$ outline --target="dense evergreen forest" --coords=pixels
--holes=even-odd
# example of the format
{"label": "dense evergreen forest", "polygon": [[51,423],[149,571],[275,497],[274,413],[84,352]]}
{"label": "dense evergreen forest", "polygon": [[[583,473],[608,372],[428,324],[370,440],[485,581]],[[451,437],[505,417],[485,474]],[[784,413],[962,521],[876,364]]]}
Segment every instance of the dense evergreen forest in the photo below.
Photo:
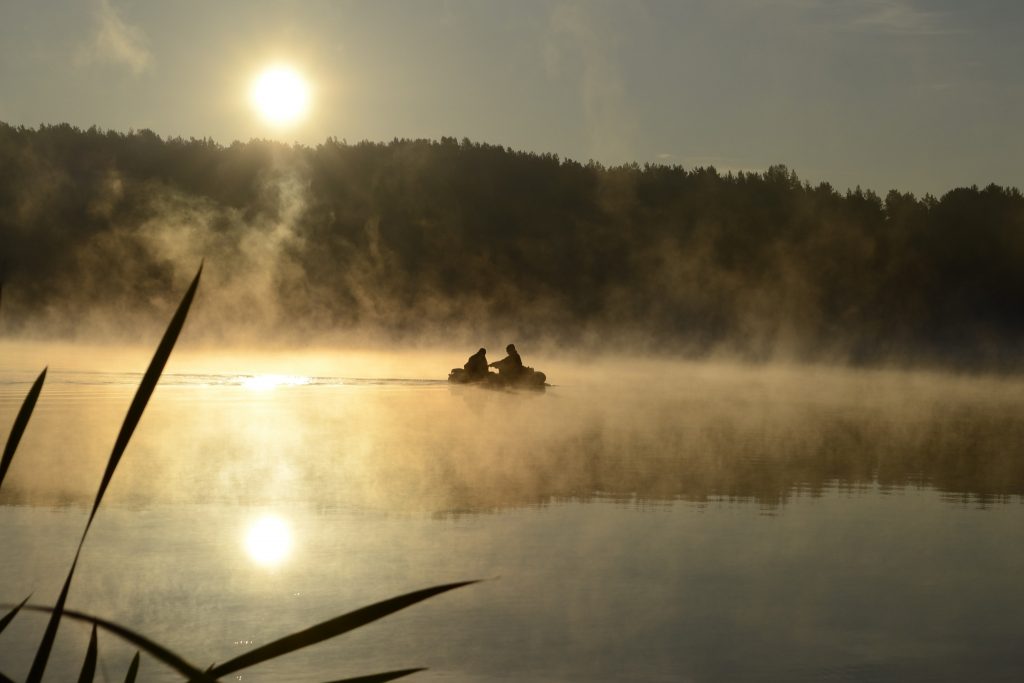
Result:
{"label": "dense evergreen forest", "polygon": [[0,124],[0,270],[3,280],[0,330],[7,334],[96,335],[112,333],[131,338],[163,322],[202,258],[207,261],[192,334],[297,341],[366,333],[404,342],[426,339],[551,342],[588,348],[641,344],[645,350],[694,355],[729,353],[753,359],[786,358],[1008,367],[1024,360],[1024,199],[1019,190],[994,186],[952,189],[939,198],[811,186],[781,164],[761,173],[720,174],[715,169],[633,164],[611,168],[455,139],[348,143],[332,139],[314,148],[261,141],[222,146],[208,140],[163,139],[148,130],[124,133],[59,125],[34,129]]}

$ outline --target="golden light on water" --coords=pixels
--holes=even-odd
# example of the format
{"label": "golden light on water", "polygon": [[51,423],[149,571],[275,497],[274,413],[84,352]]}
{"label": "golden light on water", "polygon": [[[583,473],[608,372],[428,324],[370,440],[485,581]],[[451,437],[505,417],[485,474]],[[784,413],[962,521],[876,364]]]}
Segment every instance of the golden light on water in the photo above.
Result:
{"label": "golden light on water", "polygon": [[283,562],[289,555],[292,547],[292,539],[291,532],[286,522],[280,517],[273,515],[268,515],[259,519],[250,526],[245,539],[245,548],[250,558],[257,564],[268,567],[276,566]]}
{"label": "golden light on water", "polygon": [[264,391],[276,388],[282,386],[300,386],[310,384],[311,379],[305,376],[272,374],[258,375],[241,378],[241,384],[244,388],[259,391]]}
{"label": "golden light on water", "polygon": [[279,65],[268,68],[260,73],[253,81],[250,90],[250,101],[264,120],[275,126],[284,126],[298,122],[307,115],[310,104],[310,88],[308,83],[300,73],[288,66]]}

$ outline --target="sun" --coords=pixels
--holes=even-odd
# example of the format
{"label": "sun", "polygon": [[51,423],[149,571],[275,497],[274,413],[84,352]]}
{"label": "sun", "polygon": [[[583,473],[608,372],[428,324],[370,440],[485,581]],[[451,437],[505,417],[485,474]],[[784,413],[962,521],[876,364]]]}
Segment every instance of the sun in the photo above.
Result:
{"label": "sun", "polygon": [[276,126],[285,126],[296,123],[304,118],[308,112],[310,103],[310,88],[308,83],[300,73],[288,66],[279,65],[266,68],[253,80],[250,90],[250,101],[262,117],[269,123]]}

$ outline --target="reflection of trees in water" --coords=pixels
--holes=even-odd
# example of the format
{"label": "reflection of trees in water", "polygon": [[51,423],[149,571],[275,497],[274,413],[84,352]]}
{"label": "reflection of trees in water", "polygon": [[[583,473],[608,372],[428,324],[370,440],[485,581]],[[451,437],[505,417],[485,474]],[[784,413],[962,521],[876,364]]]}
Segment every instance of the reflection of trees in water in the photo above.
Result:
{"label": "reflection of trees in water", "polygon": [[452,417],[449,404],[419,407],[420,413],[403,412],[399,423],[377,432],[359,456],[340,461],[338,472],[321,470],[322,460],[307,461],[304,476],[310,480],[351,479],[340,484],[338,491],[374,505],[436,510],[480,510],[564,500],[612,499],[639,503],[676,500],[703,501],[719,497],[782,505],[791,495],[819,495],[828,489],[921,486],[993,500],[1010,495],[1024,495],[1024,459],[1014,444],[1024,443],[1024,421],[1012,403],[941,402],[920,407],[912,414],[892,411],[891,405],[860,405],[841,401],[825,404],[756,398],[738,402],[685,397],[626,395],[620,401],[609,396],[533,397],[482,394],[480,389],[468,389],[472,408],[466,409],[465,396],[456,399],[462,408]]}
{"label": "reflection of trees in water", "polygon": [[906,424],[876,415],[844,416],[808,413],[806,422],[758,426],[722,418],[631,432],[591,426],[573,435],[515,453],[520,469],[459,467],[453,464],[460,456],[436,454],[442,460],[429,470],[456,510],[542,503],[553,500],[603,498],[635,503],[677,500],[702,501],[717,498],[754,501],[771,505],[783,504],[792,495],[820,495],[830,489],[862,490],[877,485],[881,490],[905,487],[930,487],[945,492],[967,494],[974,502],[997,502],[1024,495],[1024,459],[1013,445],[1024,442],[1024,420],[1013,414],[993,415],[962,407],[934,420]]}

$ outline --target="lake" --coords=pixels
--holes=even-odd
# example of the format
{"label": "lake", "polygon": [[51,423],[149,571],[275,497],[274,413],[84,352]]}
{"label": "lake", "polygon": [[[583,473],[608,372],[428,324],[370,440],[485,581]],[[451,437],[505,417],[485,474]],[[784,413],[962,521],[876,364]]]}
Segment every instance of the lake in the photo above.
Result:
{"label": "lake", "polygon": [[[581,364],[564,358],[539,364],[553,385],[544,392],[513,393],[447,385],[442,376],[466,354],[310,355],[205,360],[199,351],[172,360],[113,479],[83,551],[67,605],[134,629],[203,667],[364,605],[435,584],[483,579],[336,638],[224,678],[247,681],[323,681],[410,667],[430,667],[409,681],[1020,681],[1024,672],[1024,379],[907,371],[604,358]],[[140,352],[55,363],[0,495],[0,601],[53,603],[66,574],[117,431],[147,361]],[[23,680],[44,626],[43,616],[22,613],[0,637],[0,672]],[[26,352],[0,355],[0,429],[7,430],[41,364]],[[76,678],[90,636],[86,625],[64,622],[47,675],[52,681]],[[100,631],[98,679],[121,681],[135,649]],[[140,681],[180,681],[178,674],[143,654]]]}

